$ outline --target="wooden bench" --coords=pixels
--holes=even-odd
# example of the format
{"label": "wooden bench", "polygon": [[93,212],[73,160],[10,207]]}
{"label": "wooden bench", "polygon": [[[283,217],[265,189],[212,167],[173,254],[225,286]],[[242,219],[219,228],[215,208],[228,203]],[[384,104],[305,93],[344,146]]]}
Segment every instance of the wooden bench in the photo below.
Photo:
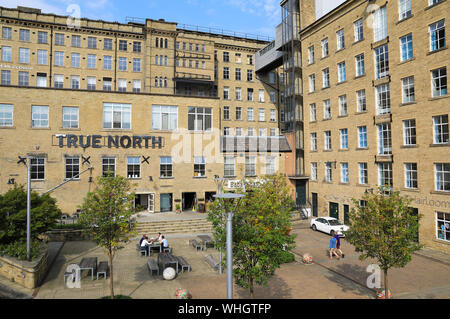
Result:
{"label": "wooden bench", "polygon": [[219,267],[219,263],[211,256],[213,255],[208,255],[205,257],[205,261],[216,271],[218,271]]}
{"label": "wooden bench", "polygon": [[104,276],[105,281],[107,276],[107,275],[109,271],[109,266],[107,261],[102,261],[101,263],[100,261],[97,271],[97,280],[99,279],[99,275],[103,274]]}
{"label": "wooden bench", "polygon": [[188,271],[189,272],[191,271],[191,267],[189,263],[184,259],[185,258],[181,256],[177,256],[175,257],[179,260],[178,261],[179,266],[181,266],[182,273],[184,273],[184,272],[185,267]]}
{"label": "wooden bench", "polygon": [[195,249],[196,247],[197,252],[200,248],[200,250],[203,250],[203,248],[202,244],[197,241],[198,240],[193,239],[189,241],[189,244],[193,246]]}
{"label": "wooden bench", "polygon": [[147,265],[149,269],[151,277],[154,270],[155,272],[156,270],[158,276],[159,274],[159,266],[157,260],[153,258],[149,258],[147,262]]}

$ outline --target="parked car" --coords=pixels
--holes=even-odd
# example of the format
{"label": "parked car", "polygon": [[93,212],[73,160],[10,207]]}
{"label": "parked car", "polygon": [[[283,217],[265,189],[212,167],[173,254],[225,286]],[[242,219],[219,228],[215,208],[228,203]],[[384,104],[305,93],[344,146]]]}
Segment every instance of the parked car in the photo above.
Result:
{"label": "parked car", "polygon": [[345,225],[340,221],[337,219],[333,217],[319,217],[317,218],[313,218],[310,223],[311,228],[315,231],[319,231],[324,232],[333,236],[337,233],[338,233],[340,237],[345,237],[345,235],[342,231],[347,231],[349,228],[349,226]]}

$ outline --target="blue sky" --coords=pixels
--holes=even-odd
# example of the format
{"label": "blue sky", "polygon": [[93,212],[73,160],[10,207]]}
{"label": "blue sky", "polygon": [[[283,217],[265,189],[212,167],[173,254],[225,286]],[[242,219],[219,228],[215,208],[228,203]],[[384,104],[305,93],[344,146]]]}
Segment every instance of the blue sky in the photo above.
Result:
{"label": "blue sky", "polygon": [[280,0],[131,0],[127,1],[119,0],[1,0],[0,5],[7,7],[26,6],[40,8],[44,12],[65,15],[72,14],[66,10],[72,4],[80,5],[81,17],[126,23],[125,18],[128,16],[142,18],[160,19],[181,24],[197,25],[205,27],[220,28],[228,30],[274,37],[274,29],[281,21]]}

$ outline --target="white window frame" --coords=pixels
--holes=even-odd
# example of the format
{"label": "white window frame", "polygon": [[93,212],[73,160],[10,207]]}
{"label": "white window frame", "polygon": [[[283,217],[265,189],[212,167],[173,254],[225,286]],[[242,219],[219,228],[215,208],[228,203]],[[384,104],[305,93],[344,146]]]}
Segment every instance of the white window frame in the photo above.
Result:
{"label": "white window frame", "polygon": [[31,127],[34,128],[48,128],[49,126],[49,106],[37,105],[32,105],[32,118]]}
{"label": "white window frame", "polygon": [[62,128],[65,129],[72,129],[79,128],[79,108],[77,107],[67,106],[63,106],[62,109]]}
{"label": "white window frame", "polygon": [[446,192],[450,192],[450,163],[435,163],[434,167],[435,169],[435,190],[437,191]]}
{"label": "white window frame", "polygon": [[0,104],[0,127],[13,127],[14,121],[14,106],[11,104]]}
{"label": "white window frame", "polygon": [[[102,129],[131,129],[132,127],[131,118],[132,120],[132,104],[107,103],[103,103],[103,114]],[[109,117],[111,122],[105,122]],[[121,117],[120,118],[120,124],[118,120],[119,120],[117,117]],[[117,124],[120,126],[118,128]]]}
{"label": "white window frame", "polygon": [[152,105],[152,130],[175,131],[178,129],[178,106],[166,105]]}
{"label": "white window frame", "polygon": [[405,184],[405,188],[412,189],[417,189],[418,187],[418,174],[417,163],[404,163]]}

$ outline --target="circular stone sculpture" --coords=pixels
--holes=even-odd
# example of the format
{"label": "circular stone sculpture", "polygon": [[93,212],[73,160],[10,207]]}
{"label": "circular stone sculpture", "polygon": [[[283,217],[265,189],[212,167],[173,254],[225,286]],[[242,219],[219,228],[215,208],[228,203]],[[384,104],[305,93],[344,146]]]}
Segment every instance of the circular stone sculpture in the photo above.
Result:
{"label": "circular stone sculpture", "polygon": [[307,254],[304,254],[302,259],[303,263],[307,264],[311,264],[313,263],[313,259],[311,255],[309,253],[305,253]]}
{"label": "circular stone sculpture", "polygon": [[176,274],[175,268],[169,267],[165,269],[163,273],[163,278],[166,280],[171,280],[175,278]]}

